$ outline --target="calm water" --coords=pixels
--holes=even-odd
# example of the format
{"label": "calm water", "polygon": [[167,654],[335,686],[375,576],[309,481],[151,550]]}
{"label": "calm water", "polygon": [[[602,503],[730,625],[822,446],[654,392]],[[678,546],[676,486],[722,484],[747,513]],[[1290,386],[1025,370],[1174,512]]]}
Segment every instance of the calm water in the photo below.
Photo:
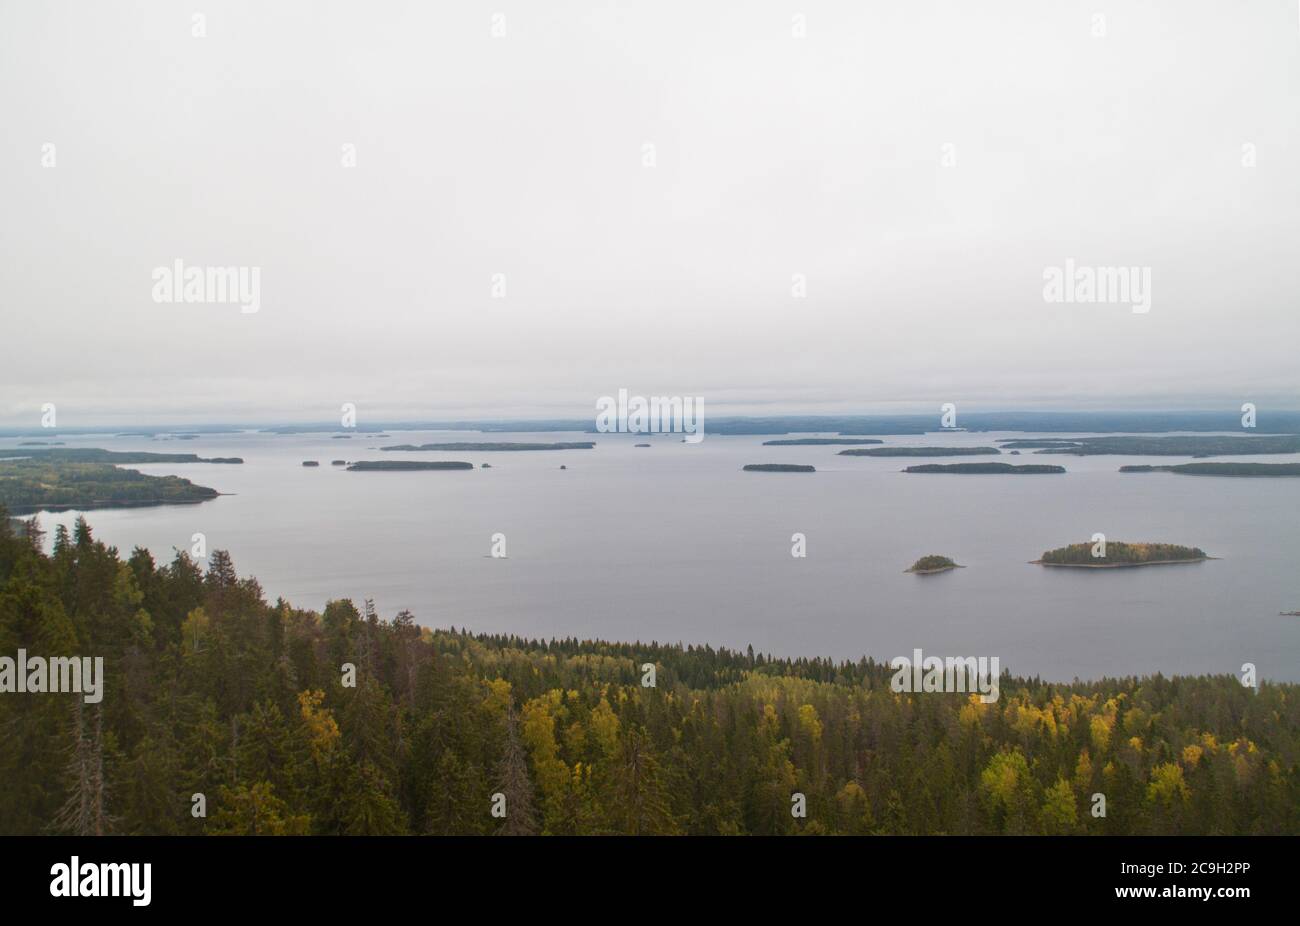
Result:
{"label": "calm water", "polygon": [[[1231,672],[1252,661],[1263,678],[1300,681],[1300,618],[1277,613],[1300,609],[1300,479],[1241,479],[1117,473],[1121,463],[1186,462],[1186,458],[1020,456],[1003,461],[1062,463],[1070,472],[1057,476],[907,475],[901,467],[929,460],[839,457],[837,447],[760,447],[764,437],[711,437],[694,446],[670,436],[394,432],[388,438],[240,433],[166,442],[140,438],[63,438],[70,445],[244,457],[244,466],[177,464],[134,467],[153,474],[176,473],[231,494],[201,505],[89,512],[96,536],[124,550],[145,545],[162,561],[203,531],[210,549],[230,549],[239,572],[258,576],[268,596],[319,609],[329,598],[372,598],[386,618],[406,607],[424,624],[529,635],[704,643],[793,655],[890,658],[921,646],[929,655],[998,655],[1004,669],[1054,680],[1125,674]],[[1167,541],[1199,546],[1222,559],[1194,565],[1096,571],[1048,569],[1026,564],[1046,549],[1087,539],[1098,530],[1113,540]],[[597,439],[595,450],[521,453],[382,454],[377,445],[456,440],[584,440]],[[470,472],[348,472],[328,464],[333,459],[456,459],[493,465]],[[1024,434],[955,434],[883,438],[889,444],[980,445]],[[967,568],[928,578],[903,573],[912,560],[928,552],[949,555]],[[810,463],[816,474],[742,473],[751,462]],[[507,535],[507,560],[488,556],[496,532]],[[807,535],[807,558],[791,557],[792,533]],[[47,530],[76,514],[41,515]]]}

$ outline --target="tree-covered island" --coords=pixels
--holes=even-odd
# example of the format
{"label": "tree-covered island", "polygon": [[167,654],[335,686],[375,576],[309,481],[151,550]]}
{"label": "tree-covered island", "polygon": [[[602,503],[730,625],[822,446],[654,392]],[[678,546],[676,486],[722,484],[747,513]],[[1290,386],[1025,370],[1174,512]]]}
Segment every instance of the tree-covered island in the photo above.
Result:
{"label": "tree-covered island", "polygon": [[959,568],[965,568],[948,557],[932,554],[921,557],[909,568],[904,572],[922,575],[939,573]]}
{"label": "tree-covered island", "polygon": [[883,440],[877,439],[853,438],[796,438],[794,439],[779,439],[764,441],[762,446],[811,446],[834,445],[856,445],[883,444]]}
{"label": "tree-covered island", "polygon": [[1065,473],[1066,469],[1062,466],[1037,464],[1015,465],[998,462],[986,462],[982,463],[934,464],[917,465],[906,467],[903,471],[909,473],[988,474],[1054,474]]}
{"label": "tree-covered island", "polygon": [[1105,541],[1094,543],[1077,543],[1045,552],[1033,563],[1041,565],[1086,568],[1107,568],[1200,562],[1211,558],[1200,548],[1164,543],[1128,543],[1117,541]]}
{"label": "tree-covered island", "polygon": [[448,461],[359,461],[351,463],[345,468],[349,471],[412,471],[435,470],[473,470],[473,464],[468,462]]}
{"label": "tree-covered island", "polygon": [[999,455],[1000,451],[994,447],[917,447],[884,446],[880,447],[856,448],[839,451],[839,455],[854,456],[889,457],[932,457],[955,456]]}
{"label": "tree-covered island", "polygon": [[22,458],[53,463],[60,463],[161,464],[186,463],[241,464],[245,461],[239,457],[223,457],[205,458],[189,453],[167,453],[128,451],[113,451],[96,448],[77,448],[55,447],[41,448],[21,447],[17,448],[0,448],[0,459]]}

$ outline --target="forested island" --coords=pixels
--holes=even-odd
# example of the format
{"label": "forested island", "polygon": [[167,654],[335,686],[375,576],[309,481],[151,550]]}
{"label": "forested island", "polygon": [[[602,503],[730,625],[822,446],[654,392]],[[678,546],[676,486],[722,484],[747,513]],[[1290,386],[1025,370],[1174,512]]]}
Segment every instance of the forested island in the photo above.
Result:
{"label": "forested island", "polygon": [[944,473],[967,474],[1053,474],[1067,472],[1063,466],[1034,464],[1016,465],[998,462],[987,462],[984,463],[926,464],[906,467],[903,471],[909,473]]}
{"label": "forested island", "polygon": [[1055,448],[1072,447],[1081,445],[1078,441],[1062,439],[1004,439],[997,441],[1003,450],[1015,448],[1012,452],[1017,452],[1024,449]]}
{"label": "forested island", "polygon": [[408,471],[431,470],[473,470],[473,464],[468,462],[442,461],[357,461],[347,465],[346,470],[351,471]]}
{"label": "forested island", "polygon": [[217,490],[195,484],[181,477],[148,475],[106,463],[82,463],[19,459],[0,461],[0,503],[16,514],[47,510],[89,509],[199,503],[219,496]]}
{"label": "forested island", "polygon": [[1119,472],[1126,473],[1167,472],[1180,474],[1214,476],[1251,477],[1275,477],[1300,476],[1300,463],[1249,463],[1227,462],[1207,462],[1170,465],[1131,465],[1121,466]]}
{"label": "forested island", "polygon": [[994,447],[914,447],[884,446],[882,447],[858,448],[839,451],[839,455],[883,457],[929,457],[991,455],[999,455],[1000,451]]}
{"label": "forested island", "polygon": [[161,464],[182,463],[240,464],[244,462],[240,457],[203,458],[193,454],[126,451],[112,451],[95,448],[67,448],[63,447],[35,448],[22,447],[18,448],[0,448],[0,458],[24,458],[55,463],[71,462],[76,463],[143,464],[157,463]]}
{"label": "forested island", "polygon": [[1093,550],[1102,548],[1102,544],[1078,543],[1045,552],[1033,564],[1087,568],[1105,568],[1200,562],[1211,558],[1200,548],[1164,543],[1126,543],[1118,541],[1105,541],[1104,546],[1104,556],[1093,556]]}
{"label": "forested island", "polygon": [[[0,831],[9,834],[699,834],[1293,834],[1300,831],[1300,686],[1263,681],[1255,691],[1231,676],[1121,678],[1058,684],[1004,674],[995,703],[962,694],[892,692],[887,662],[786,659],[714,647],[533,639],[421,627],[409,611],[384,618],[370,602],[330,601],[320,613],[267,597],[257,580],[238,576],[229,554],[216,549],[201,566],[181,550],[162,563],[138,547],[126,558],[96,539],[84,521],[56,533],[48,556],[34,522],[16,530],[0,511],[0,652],[103,654],[103,700],[90,705],[74,694],[0,696]],[[806,796],[807,818],[790,814],[795,792]],[[495,793],[505,794],[507,818],[490,815]],[[191,813],[195,793],[207,796],[206,818]],[[1104,818],[1089,812],[1099,791],[1107,797]],[[341,684],[344,665],[355,667],[355,687]],[[646,663],[655,668],[654,684],[643,685]]]}
{"label": "forested island", "polygon": [[762,446],[808,446],[831,445],[852,445],[883,444],[883,440],[877,439],[851,438],[810,438],[780,439],[764,441]]}
{"label": "forested island", "polygon": [[535,443],[525,442],[465,442],[433,443],[418,445],[405,444],[379,448],[383,451],[437,451],[470,452],[541,451],[591,449],[595,447],[594,441],[572,442]]}
{"label": "forested island", "polygon": [[754,472],[775,472],[798,473],[806,473],[815,472],[815,467],[811,465],[781,464],[777,463],[770,463],[768,464],[748,464],[743,467],[743,471]]}
{"label": "forested island", "polygon": [[956,563],[949,557],[931,554],[921,557],[904,572],[915,574],[925,575],[943,572],[963,567]]}
{"label": "forested island", "polygon": [[1184,435],[1150,436],[1116,435],[1112,436],[1060,439],[1003,440],[999,442],[1003,448],[1036,449],[1036,453],[1049,454],[1100,455],[1190,456],[1197,457],[1228,455],[1280,454],[1300,452],[1300,435]]}

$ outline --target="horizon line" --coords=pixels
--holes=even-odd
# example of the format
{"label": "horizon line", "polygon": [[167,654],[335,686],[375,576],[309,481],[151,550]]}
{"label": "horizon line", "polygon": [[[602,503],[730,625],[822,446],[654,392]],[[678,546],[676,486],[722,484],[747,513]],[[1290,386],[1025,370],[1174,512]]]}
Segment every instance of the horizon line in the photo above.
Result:
{"label": "horizon line", "polygon": [[[146,419],[133,419],[122,423],[102,422],[62,426],[0,424],[0,435],[13,436],[107,433],[125,434],[135,431],[145,434],[227,431],[265,432],[285,429],[370,432],[384,430],[478,430],[470,425],[534,425],[585,431],[594,428],[596,416],[573,417],[569,416],[491,415],[437,418],[387,417],[347,426],[330,419],[300,419],[228,420],[201,418],[149,423]],[[1003,416],[1030,418],[1140,418],[1154,415],[1188,419],[1219,417],[1225,421],[1241,419],[1240,408],[1102,408],[1046,409],[1002,408],[960,412],[958,421]],[[848,420],[875,420],[915,424],[941,419],[941,410],[922,412],[774,412],[759,414],[723,414],[704,417],[706,424],[774,421],[841,422]],[[1267,409],[1261,417],[1300,418],[1300,407]],[[963,427],[944,428],[937,426],[932,430],[969,430]],[[1253,427],[1257,433],[1269,430],[1264,427]]]}

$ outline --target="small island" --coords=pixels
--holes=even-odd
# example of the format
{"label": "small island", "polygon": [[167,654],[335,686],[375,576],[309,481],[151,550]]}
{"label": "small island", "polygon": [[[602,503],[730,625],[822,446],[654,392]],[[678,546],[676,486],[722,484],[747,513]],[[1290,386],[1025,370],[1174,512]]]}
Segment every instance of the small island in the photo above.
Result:
{"label": "small island", "polygon": [[539,451],[591,449],[595,447],[595,442],[591,441],[575,442],[536,443],[522,442],[465,442],[431,443],[419,445],[403,444],[380,448],[383,451],[437,451],[470,452]]}
{"label": "small island", "polygon": [[796,439],[781,439],[764,441],[762,446],[809,446],[832,445],[850,445],[883,444],[881,439],[837,438],[798,438]]}
{"label": "small island", "polygon": [[647,448],[651,447],[651,444],[647,443],[639,443],[634,446],[637,448]]}
{"label": "small island", "polygon": [[333,460],[331,462],[331,466],[341,466],[346,465],[346,461],[341,459]]}
{"label": "small island", "polygon": [[319,462],[314,460],[307,460],[302,462],[302,467],[319,467]]}
{"label": "small island", "polygon": [[838,455],[884,457],[928,457],[990,455],[999,455],[1000,451],[994,447],[911,447],[885,446],[881,447],[857,448],[840,451]]}
{"label": "small island", "polygon": [[1120,467],[1119,472],[1128,473],[1166,472],[1180,474],[1210,476],[1250,477],[1291,477],[1300,476],[1300,463],[1252,463],[1230,462],[1206,462],[1171,465],[1126,465]]}
{"label": "small island", "polygon": [[955,563],[950,557],[932,554],[919,558],[905,573],[924,575],[934,574],[965,567]]}
{"label": "small island", "polygon": [[1048,566],[1078,568],[1116,568],[1201,562],[1213,558],[1199,548],[1166,543],[1128,543],[1117,541],[1109,541],[1104,544],[1105,557],[1093,557],[1094,543],[1077,543],[1045,552],[1033,564]]}
{"label": "small island", "polygon": [[347,471],[413,471],[436,470],[470,470],[474,468],[472,463],[451,461],[358,461],[347,466]]}
{"label": "small island", "polygon": [[902,472],[913,473],[995,474],[1057,474],[1067,472],[1063,466],[1030,464],[1026,465],[1015,465],[998,462],[987,462],[984,463],[926,464],[906,467]]}
{"label": "small island", "polygon": [[800,473],[808,473],[815,472],[815,467],[811,465],[781,464],[748,464],[743,467],[743,471],[752,472],[777,472]]}

